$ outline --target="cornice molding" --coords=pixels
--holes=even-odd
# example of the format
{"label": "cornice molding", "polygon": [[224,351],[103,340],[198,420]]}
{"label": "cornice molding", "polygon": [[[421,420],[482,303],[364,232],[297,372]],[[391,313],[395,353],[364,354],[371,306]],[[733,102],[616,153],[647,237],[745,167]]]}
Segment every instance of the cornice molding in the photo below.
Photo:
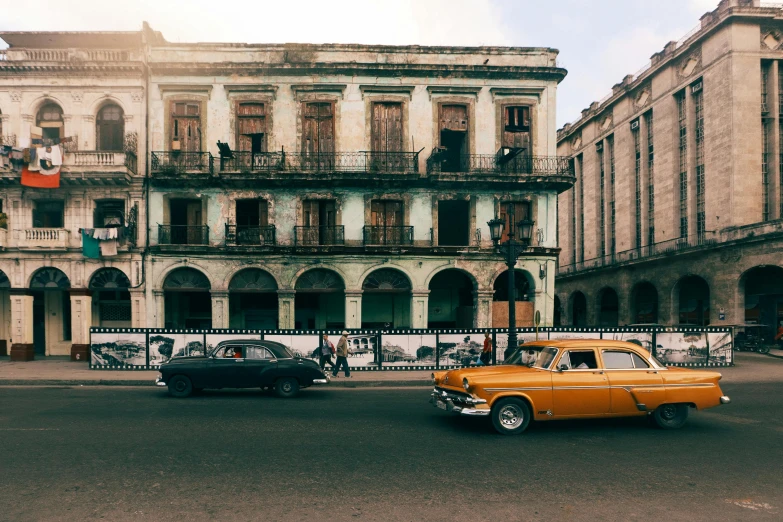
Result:
{"label": "cornice molding", "polygon": [[385,94],[402,95],[406,95],[410,99],[415,88],[413,85],[394,85],[372,84],[363,84],[358,86],[363,99],[367,95],[377,94],[381,95]]}
{"label": "cornice molding", "polygon": [[427,90],[431,101],[433,95],[457,95],[478,97],[479,92],[483,89],[479,87],[436,85],[427,86]]}
{"label": "cornice molding", "polygon": [[202,84],[164,83],[159,83],[158,86],[161,95],[172,94],[192,93],[205,94],[210,98],[213,88],[213,84]]}
{"label": "cornice molding", "polygon": [[292,84],[291,88],[294,93],[294,95],[297,99],[304,95],[314,93],[323,93],[338,94],[341,99],[343,98],[345,89],[347,88],[347,84],[335,84],[326,83],[322,84]]}
{"label": "cornice molding", "polygon": [[499,97],[529,96],[536,97],[539,101],[546,88],[547,87],[531,87],[511,88],[493,87],[489,89],[493,99],[494,100]]}
{"label": "cornice molding", "polygon": [[278,85],[264,84],[224,84],[223,87],[226,92],[226,96],[229,97],[233,94],[238,93],[244,94],[251,93],[271,95],[272,99],[276,99],[278,89]]}

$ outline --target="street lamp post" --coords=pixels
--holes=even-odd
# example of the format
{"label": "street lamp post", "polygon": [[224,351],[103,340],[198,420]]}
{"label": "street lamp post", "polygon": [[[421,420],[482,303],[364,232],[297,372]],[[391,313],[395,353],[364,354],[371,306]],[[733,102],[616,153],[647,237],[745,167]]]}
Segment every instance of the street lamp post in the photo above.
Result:
{"label": "street lamp post", "polygon": [[[524,253],[529,245],[534,222],[526,218],[515,223],[514,204],[509,204],[507,208],[507,221],[499,218],[492,219],[487,223],[490,229],[490,236],[498,251],[506,257],[506,263],[508,270],[508,292],[509,306],[508,313],[509,321],[508,346],[504,355],[505,359],[518,345],[516,326],[516,301],[515,268],[518,257]],[[508,240],[500,243],[507,222],[508,226]],[[515,228],[519,229],[519,241],[515,241]]]}

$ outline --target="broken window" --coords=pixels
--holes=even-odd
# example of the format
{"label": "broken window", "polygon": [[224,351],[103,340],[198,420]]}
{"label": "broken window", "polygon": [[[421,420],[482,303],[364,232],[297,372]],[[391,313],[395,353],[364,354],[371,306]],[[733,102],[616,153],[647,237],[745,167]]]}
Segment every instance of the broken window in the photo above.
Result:
{"label": "broken window", "polygon": [[267,152],[266,128],[265,107],[264,103],[257,103],[237,102],[237,150],[241,152],[249,152],[255,154]]}
{"label": "broken window", "polygon": [[504,109],[504,116],[502,140],[502,146],[509,148],[530,150],[530,108],[526,106],[506,106]]}
{"label": "broken window", "polygon": [[439,119],[440,145],[443,155],[442,170],[446,172],[457,172],[467,170],[466,157],[468,150],[468,117],[466,105],[441,105]]}
{"label": "broken window", "polygon": [[309,245],[328,245],[341,243],[340,236],[336,224],[336,200],[305,200],[303,203],[303,231],[302,244]]}
{"label": "broken window", "polygon": [[398,245],[403,243],[406,237],[403,232],[403,201],[377,200],[371,201],[371,220],[370,224],[369,235],[366,239],[370,244],[380,245],[387,244],[393,244]]}
{"label": "broken window", "polygon": [[[501,239],[501,243],[507,241],[509,237],[509,232],[513,231],[515,239],[518,240],[523,239],[518,236],[518,227],[517,225],[521,220],[530,219],[530,202],[509,202],[507,203],[501,204],[500,213],[500,217],[505,223],[503,234]],[[513,211],[513,221],[511,218],[511,214]]]}
{"label": "broken window", "polygon": [[330,154],[335,151],[334,142],[334,105],[330,102],[313,102],[304,104],[303,113],[303,152],[310,154]]}
{"label": "broken window", "polygon": [[200,104],[196,102],[172,102],[171,107],[171,150],[185,152],[201,152],[201,135]]}
{"label": "broken window", "polygon": [[441,246],[468,246],[470,243],[470,202],[463,200],[442,200],[438,202],[438,244]]}
{"label": "broken window", "polygon": [[97,201],[93,216],[93,228],[114,228],[124,226],[125,205],[123,200],[103,200]]}
{"label": "broken window", "polygon": [[64,228],[64,201],[35,201],[33,211],[33,228]]}
{"label": "broken window", "polygon": [[124,143],[124,117],[122,109],[114,103],[103,107],[99,112],[96,119],[97,150],[102,151],[122,151]]}
{"label": "broken window", "polygon": [[43,140],[47,141],[51,144],[59,144],[62,137],[64,137],[63,132],[63,115],[61,107],[53,103],[44,105],[39,111],[36,121],[36,126],[41,128]]}

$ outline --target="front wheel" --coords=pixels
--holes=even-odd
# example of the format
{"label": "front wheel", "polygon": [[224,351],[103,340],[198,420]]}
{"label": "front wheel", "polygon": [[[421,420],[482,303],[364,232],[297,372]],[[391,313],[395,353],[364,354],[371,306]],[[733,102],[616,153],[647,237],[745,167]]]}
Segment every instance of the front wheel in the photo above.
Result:
{"label": "front wheel", "polygon": [[768,354],[770,351],[770,347],[767,345],[760,345],[757,349],[758,353],[763,354]]}
{"label": "front wheel", "polygon": [[296,379],[288,377],[279,379],[276,383],[275,390],[278,397],[285,398],[292,398],[298,395],[300,387],[298,382]]}
{"label": "front wheel", "polygon": [[504,435],[515,435],[520,434],[525,431],[529,424],[531,419],[530,408],[524,401],[514,398],[506,398],[498,401],[491,410],[491,414],[493,425],[497,432]]}
{"label": "front wheel", "polygon": [[658,407],[653,414],[653,419],[658,427],[664,429],[677,429],[683,426],[688,418],[689,410],[688,406],[683,404],[665,404]]}
{"label": "front wheel", "polygon": [[185,398],[190,396],[193,392],[193,388],[191,380],[187,377],[183,375],[179,375],[172,377],[168,384],[168,390],[170,395],[177,398]]}

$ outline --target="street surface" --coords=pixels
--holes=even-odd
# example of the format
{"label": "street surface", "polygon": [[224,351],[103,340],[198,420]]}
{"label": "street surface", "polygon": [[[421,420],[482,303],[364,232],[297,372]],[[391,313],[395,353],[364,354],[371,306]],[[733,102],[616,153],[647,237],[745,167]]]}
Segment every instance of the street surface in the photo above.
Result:
{"label": "street surface", "polygon": [[486,419],[455,418],[428,405],[429,389],[308,389],[296,400],[282,400],[257,391],[214,391],[186,400],[170,399],[162,389],[131,387],[0,387],[0,521],[150,520],[154,522],[216,520],[430,520],[782,520],[783,508],[783,454],[779,442],[783,434],[783,382],[723,384],[734,404],[702,412],[693,412],[686,427],[676,432],[650,428],[644,419],[553,422],[534,425],[522,437],[497,436]]}

